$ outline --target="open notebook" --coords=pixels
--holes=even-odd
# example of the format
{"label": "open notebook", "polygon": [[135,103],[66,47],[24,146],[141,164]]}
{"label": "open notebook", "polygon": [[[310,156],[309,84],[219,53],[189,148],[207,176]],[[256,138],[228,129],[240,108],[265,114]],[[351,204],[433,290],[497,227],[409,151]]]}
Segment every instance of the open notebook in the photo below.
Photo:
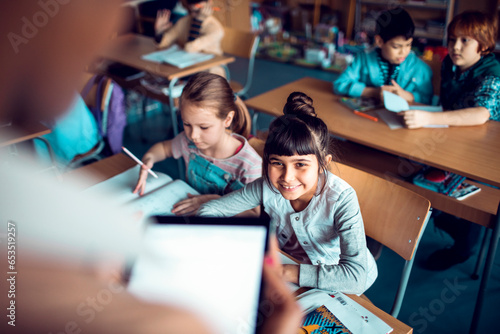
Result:
{"label": "open notebook", "polygon": [[329,293],[316,289],[311,289],[299,295],[298,300],[306,315],[302,327],[304,332],[311,333],[315,331],[319,333],[341,333],[364,334],[385,334],[390,333],[394,330],[383,321],[365,308],[340,292]]}
{"label": "open notebook", "polygon": [[[304,311],[305,318],[300,333],[321,333],[384,334],[392,332],[392,328],[379,318],[362,306],[347,296],[340,292],[330,293],[317,289],[311,289],[298,295],[298,301]],[[280,253],[280,259],[283,264],[298,264],[295,261],[282,253]],[[298,284],[288,283],[290,290],[296,293],[299,288]]]}
{"label": "open notebook", "polygon": [[196,52],[187,52],[183,50],[177,45],[170,46],[170,48],[158,51],[153,52],[149,54],[141,56],[145,60],[161,63],[166,63],[177,67],[181,69],[202,62],[212,59],[214,56],[213,54],[209,54]]}
{"label": "open notebook", "polygon": [[184,181],[180,180],[174,180],[169,176],[160,172],[154,172],[158,175],[158,179],[148,176],[145,194],[141,196],[132,193],[138,179],[140,168],[138,165],[130,169],[109,179],[91,187],[84,191],[90,195],[94,194],[107,194],[111,201],[118,205],[122,205],[132,213],[138,211],[142,211],[145,216],[160,215],[173,215],[171,212],[173,205],[183,199],[187,198],[187,193],[198,195],[199,193]]}

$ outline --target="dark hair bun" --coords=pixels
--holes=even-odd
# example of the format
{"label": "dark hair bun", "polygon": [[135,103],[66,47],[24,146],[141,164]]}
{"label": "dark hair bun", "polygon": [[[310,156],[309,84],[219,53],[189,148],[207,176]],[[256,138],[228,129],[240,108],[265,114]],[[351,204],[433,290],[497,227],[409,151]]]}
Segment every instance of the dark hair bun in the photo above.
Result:
{"label": "dark hair bun", "polygon": [[289,96],[285,105],[282,112],[286,115],[307,115],[317,117],[315,110],[313,106],[313,101],[310,97],[305,94],[301,92],[292,92]]}

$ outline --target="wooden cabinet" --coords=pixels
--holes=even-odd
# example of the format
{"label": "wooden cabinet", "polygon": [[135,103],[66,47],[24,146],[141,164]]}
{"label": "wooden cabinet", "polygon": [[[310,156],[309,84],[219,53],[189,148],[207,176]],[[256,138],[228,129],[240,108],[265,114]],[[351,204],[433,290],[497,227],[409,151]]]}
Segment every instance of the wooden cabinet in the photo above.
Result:
{"label": "wooden cabinet", "polygon": [[400,6],[406,10],[411,16],[415,24],[415,32],[414,36],[428,39],[434,41],[434,44],[439,44],[446,45],[446,28],[448,24],[454,16],[455,0],[407,0],[393,1],[389,2],[380,0],[356,0],[355,27],[355,32],[364,31],[370,33],[370,30],[375,28],[375,20],[380,11]]}

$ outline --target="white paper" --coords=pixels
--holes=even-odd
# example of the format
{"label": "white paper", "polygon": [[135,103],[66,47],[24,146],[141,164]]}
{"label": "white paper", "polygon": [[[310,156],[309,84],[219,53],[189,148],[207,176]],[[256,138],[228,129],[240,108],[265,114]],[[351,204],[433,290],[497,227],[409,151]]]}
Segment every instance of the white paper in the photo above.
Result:
{"label": "white paper", "polygon": [[408,110],[410,109],[409,105],[407,101],[401,97],[397,95],[387,91],[383,91],[384,105],[385,108],[390,111],[394,112],[398,112]]}
{"label": "white paper", "polygon": [[[430,112],[441,112],[443,111],[441,106],[418,105],[414,105],[410,106],[406,100],[401,97],[397,95],[387,91],[383,91],[384,103],[384,107],[389,111],[396,113],[403,111],[410,110],[420,110]],[[376,112],[384,122],[388,125],[391,130],[402,128],[404,127],[404,125],[399,117],[394,114],[389,113],[383,110],[379,111]],[[424,128],[447,128],[449,125],[431,125],[433,124],[424,126]]]}
{"label": "white paper", "polygon": [[129,291],[138,297],[148,301],[183,306],[195,312],[210,325],[214,333],[241,334],[254,333],[257,313],[263,258],[267,231],[264,226],[180,225],[170,225],[151,225],[146,229],[144,250],[134,265],[128,287]]}
{"label": "white paper", "polygon": [[173,205],[182,200],[188,198],[188,194],[199,195],[199,193],[182,180],[174,180],[166,186],[157,188],[153,191],[151,191],[144,195],[136,198],[126,203],[125,204],[134,212],[140,211],[148,216],[159,215],[175,215],[170,211],[173,209]]}
{"label": "white paper", "polygon": [[160,172],[154,171],[158,175],[157,179],[148,175],[145,194],[141,196],[132,192],[136,185],[139,176],[140,166],[138,165],[126,171],[85,190],[86,195],[93,196],[97,195],[101,196],[104,194],[112,202],[118,205],[124,206],[127,211],[131,214],[141,211],[145,218],[154,215],[173,215],[171,212],[173,205],[183,199],[187,199],[187,194],[199,195],[198,192],[182,180],[173,180],[170,176]]}
{"label": "white paper", "polygon": [[[97,184],[85,190],[85,193],[90,196],[94,194],[105,194],[112,201],[118,204],[123,204],[132,200],[136,199],[140,196],[132,193],[132,192],[136,185],[138,180],[141,166],[137,165],[107,180]],[[156,189],[172,181],[170,176],[160,172],[154,171],[158,175],[157,179],[149,175],[147,179],[145,196]]]}

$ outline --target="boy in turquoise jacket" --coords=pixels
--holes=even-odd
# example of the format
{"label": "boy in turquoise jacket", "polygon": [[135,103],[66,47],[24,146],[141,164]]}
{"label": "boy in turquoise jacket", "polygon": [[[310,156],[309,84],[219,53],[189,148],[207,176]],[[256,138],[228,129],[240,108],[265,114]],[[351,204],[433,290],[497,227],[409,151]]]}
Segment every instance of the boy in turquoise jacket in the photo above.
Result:
{"label": "boy in turquoise jacket", "polygon": [[413,40],[414,24],[409,14],[403,8],[395,8],[381,13],[378,17],[376,23],[375,48],[364,52],[359,52],[350,66],[333,82],[333,89],[336,94],[354,97],[364,97],[381,98],[384,90],[397,94],[409,102],[416,102],[430,105],[433,96],[432,77],[432,72],[429,66],[415,55],[411,50]]}

